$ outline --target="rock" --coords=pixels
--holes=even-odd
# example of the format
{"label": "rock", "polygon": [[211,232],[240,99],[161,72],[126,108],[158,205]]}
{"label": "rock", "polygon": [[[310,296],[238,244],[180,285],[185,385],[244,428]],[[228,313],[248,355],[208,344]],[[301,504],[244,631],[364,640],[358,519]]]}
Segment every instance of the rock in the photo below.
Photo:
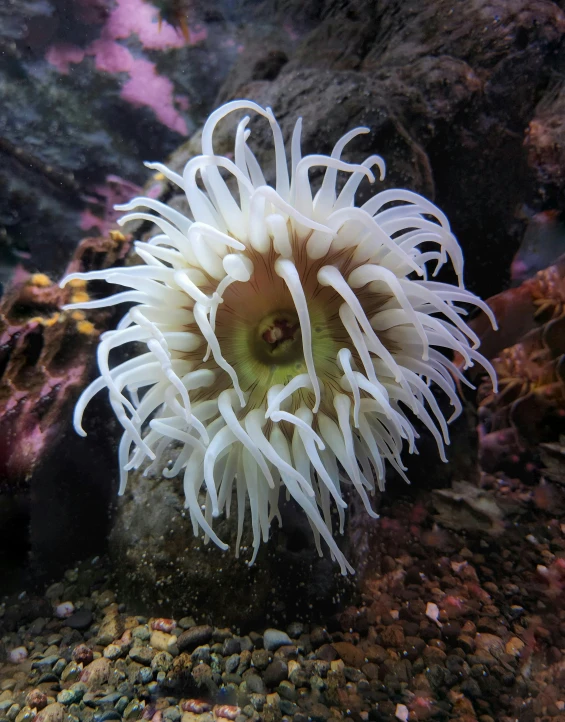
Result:
{"label": "rock", "polygon": [[87,688],[90,690],[95,690],[107,682],[111,671],[111,661],[103,657],[91,662],[83,671],[80,677],[80,681],[86,684]]}
{"label": "rock", "polygon": [[80,701],[84,695],[84,690],[79,687],[74,687],[68,689],[62,690],[57,696],[57,702],[67,706]]}
{"label": "rock", "polygon": [[332,645],[343,662],[348,666],[359,668],[365,663],[365,654],[362,649],[349,642],[334,642]]}
{"label": "rock", "polygon": [[39,689],[32,689],[28,694],[26,698],[26,705],[39,711],[46,707],[48,703],[47,695]]}
{"label": "rock", "polygon": [[[148,479],[141,471],[131,473],[131,484],[127,489],[136,489],[135,494],[128,492],[116,502],[118,507],[110,540],[110,554],[121,570],[118,580],[121,599],[150,614],[183,615],[187,608],[201,610],[217,624],[237,625],[243,631],[265,623],[268,616],[272,623],[284,609],[282,616],[311,609],[319,613],[336,611],[335,595],[345,586],[343,579],[328,557],[319,558],[313,544],[299,544],[300,554],[295,553],[292,538],[311,540],[311,531],[306,520],[290,502],[282,505],[284,536],[277,542],[278,528],[272,528],[273,546],[277,548],[277,559],[270,559],[266,544],[260,547],[257,565],[250,567],[244,554],[238,559],[220,552],[203,545],[202,540],[187,533],[187,527],[183,520],[184,497],[176,479]],[[227,520],[223,516],[214,521],[218,535],[233,547],[237,536],[237,518],[232,515]],[[203,639],[182,647],[194,627],[180,634],[177,644],[180,651],[189,650],[210,640]],[[246,524],[242,544],[251,548],[251,528]],[[147,514],[147,498],[159,497],[159,504],[153,505],[152,514]],[[160,588],[163,604],[156,605],[154,588]],[[296,587],[294,579],[298,576],[305,580],[304,586]]]}
{"label": "rock", "polygon": [[71,628],[80,630],[85,629],[89,627],[93,619],[91,610],[85,608],[81,608],[75,612],[66,619],[66,626]]}
{"label": "rock", "polygon": [[525,646],[525,644],[520,638],[516,637],[512,637],[505,645],[505,652],[510,655],[514,657],[518,657]]}
{"label": "rock", "polygon": [[505,649],[502,639],[497,635],[486,633],[477,633],[475,638],[477,653],[484,651],[489,653],[496,657],[504,653]]}
{"label": "rock", "polygon": [[170,669],[167,673],[165,682],[168,687],[175,690],[181,690],[189,684],[191,680],[191,674],[193,666],[189,653],[182,653],[174,659]]}
{"label": "rock", "polygon": [[155,650],[151,647],[147,646],[134,646],[129,652],[129,657],[134,661],[146,666],[150,665],[152,661],[156,654]]}
{"label": "rock", "polygon": [[282,681],[287,679],[288,671],[288,666],[282,659],[275,659],[266,669],[263,674],[263,681],[269,688],[273,688],[280,684]]}
{"label": "rock", "polygon": [[437,520],[445,527],[457,530],[478,530],[495,535],[501,533],[504,528],[504,511],[493,497],[469,482],[461,482],[455,481],[452,489],[442,489],[434,490],[433,497],[434,504],[438,512]]}
{"label": "rock", "polygon": [[125,631],[124,620],[122,616],[117,614],[107,614],[104,618],[100,626],[97,639],[99,645],[105,646],[120,638]]}
{"label": "rock", "polygon": [[171,634],[161,631],[156,630],[151,633],[150,644],[155,649],[173,654],[178,653],[177,644],[177,637]]}
{"label": "rock", "polygon": [[206,643],[211,639],[213,630],[211,626],[207,625],[199,625],[183,631],[177,639],[177,646],[181,652],[194,649],[196,647]]}
{"label": "rock", "polygon": [[287,633],[276,629],[267,629],[263,636],[263,640],[265,649],[271,651],[276,651],[280,647],[284,645],[289,645],[292,643]]}
{"label": "rock", "polygon": [[209,665],[202,663],[194,667],[192,671],[192,677],[196,686],[203,692],[212,695],[218,693],[218,688],[213,679],[213,675],[211,667]]}
{"label": "rock", "polygon": [[400,648],[404,645],[405,638],[402,626],[393,624],[385,627],[381,633],[381,642],[384,647]]}
{"label": "rock", "polygon": [[266,669],[271,660],[271,656],[269,652],[265,649],[256,649],[251,654],[251,662],[253,666],[257,669],[261,671]]}
{"label": "rock", "polygon": [[151,667],[153,671],[160,672],[167,672],[170,670],[174,660],[172,655],[166,651],[162,651],[155,655],[151,662]]}
{"label": "rock", "polygon": [[85,666],[89,664],[93,659],[93,652],[91,648],[84,644],[79,644],[73,649],[72,656],[74,661],[82,664]]}
{"label": "rock", "polygon": [[244,680],[247,686],[248,691],[252,694],[258,694],[262,695],[266,694],[267,690],[264,680],[257,674],[251,670],[244,674]]}
{"label": "rock", "polygon": [[64,722],[65,714],[65,708],[61,703],[56,702],[46,706],[44,709],[39,712],[35,718],[36,722]]}

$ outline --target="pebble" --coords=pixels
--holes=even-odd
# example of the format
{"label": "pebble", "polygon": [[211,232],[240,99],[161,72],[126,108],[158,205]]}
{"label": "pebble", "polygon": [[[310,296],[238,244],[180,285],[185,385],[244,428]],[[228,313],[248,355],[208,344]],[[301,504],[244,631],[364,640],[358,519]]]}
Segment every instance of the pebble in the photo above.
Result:
{"label": "pebble", "polygon": [[78,644],[74,649],[72,653],[73,660],[86,666],[93,660],[94,656],[93,652],[91,648],[84,644]]}
{"label": "pebble", "polygon": [[121,636],[125,630],[124,622],[121,616],[116,614],[108,614],[103,620],[100,626],[97,639],[97,643],[102,646],[106,646],[121,637]]}
{"label": "pebble", "polygon": [[349,642],[336,642],[332,645],[339,657],[348,666],[360,667],[366,662],[365,654],[362,649]]}
{"label": "pebble", "polygon": [[517,637],[513,637],[505,644],[505,652],[510,655],[514,657],[518,657],[524,648],[525,644],[522,639]]}
{"label": "pebble", "polygon": [[82,665],[78,664],[74,662],[69,662],[64,669],[61,674],[61,682],[71,682],[75,681],[79,679],[82,672]]}
{"label": "pebble", "polygon": [[26,705],[39,711],[46,707],[48,703],[48,699],[46,694],[42,691],[36,688],[31,690],[26,697]]}
{"label": "pebble", "polygon": [[16,717],[14,722],[30,722],[36,718],[36,711],[32,708],[28,706],[24,706],[20,711]]}
{"label": "pebble", "polygon": [[283,631],[275,629],[267,629],[263,636],[263,645],[266,650],[275,651],[280,647],[284,645],[290,645],[292,642],[287,633]]}
{"label": "pebble", "polygon": [[191,655],[191,659],[194,664],[201,664],[203,663],[209,665],[211,661],[211,657],[210,648],[208,645],[203,645],[198,647],[193,651]]}
{"label": "pebble", "polygon": [[136,720],[140,718],[143,713],[144,706],[138,699],[134,699],[125,707],[123,714],[124,719],[131,720]]}
{"label": "pebble", "polygon": [[251,657],[251,663],[256,669],[261,670],[266,669],[271,660],[271,656],[266,649],[260,649],[252,652]]}
{"label": "pebble", "polygon": [[116,644],[111,644],[105,647],[103,652],[103,656],[111,660],[114,660],[120,657],[124,652],[124,648]]}
{"label": "pebble", "polygon": [[57,702],[67,706],[74,703],[78,703],[84,695],[84,689],[78,688],[71,688],[63,690],[57,695]]}
{"label": "pebble", "polygon": [[282,659],[276,659],[268,665],[263,674],[263,680],[267,687],[273,688],[280,684],[282,681],[287,679],[288,673],[288,666]]}
{"label": "pebble", "polygon": [[148,642],[151,636],[151,632],[148,627],[149,626],[144,625],[140,625],[135,627],[132,631],[132,637],[137,640],[141,642]]}
{"label": "pebble", "polygon": [[241,658],[240,654],[231,654],[225,661],[225,670],[227,674],[231,674],[236,672],[239,667]]}
{"label": "pebble", "polygon": [[54,612],[55,616],[60,619],[65,619],[69,617],[73,614],[75,608],[73,602],[65,602],[60,604],[55,607]]}
{"label": "pebble", "polygon": [[97,688],[108,681],[111,670],[111,661],[103,657],[93,661],[85,668],[80,676],[81,682],[85,683],[88,689],[92,690]]}
{"label": "pebble", "polygon": [[65,708],[61,703],[56,702],[46,706],[44,709],[39,712],[35,718],[35,722],[64,722],[65,714]]}
{"label": "pebble", "polygon": [[[0,679],[0,722],[220,722],[227,719],[237,722],[360,722],[430,719],[475,719],[481,722],[506,721],[515,700],[533,699],[540,708],[538,716],[562,714],[560,698],[544,701],[535,655],[540,654],[550,664],[560,664],[565,643],[565,618],[542,593],[533,598],[520,579],[515,590],[507,577],[489,572],[497,542],[490,540],[484,549],[468,540],[470,555],[464,564],[457,553],[428,562],[413,534],[409,543],[401,539],[388,573],[394,578],[374,600],[368,593],[359,608],[351,606],[327,622],[327,627],[292,621],[284,630],[274,627],[240,636],[242,631],[197,623],[188,615],[179,619],[133,616],[110,591],[93,592],[91,598],[72,596],[68,583],[57,589],[48,606],[37,604],[32,615],[14,621],[3,635]],[[533,660],[527,680],[523,674],[526,644],[535,634]],[[25,654],[21,668],[6,662],[8,655],[21,648]],[[393,581],[402,570],[412,570],[409,585]],[[542,552],[549,546],[541,528],[537,534]],[[73,605],[71,616],[61,617],[59,609],[68,603]],[[532,558],[531,574],[541,559],[539,550]],[[7,614],[0,601],[0,625]],[[520,600],[519,614],[510,603]],[[565,542],[551,551],[565,550]],[[541,557],[548,569],[552,561]]]}
{"label": "pebble", "polygon": [[178,653],[177,641],[177,637],[164,631],[156,630],[151,633],[149,642],[150,646],[157,650],[161,651],[168,652],[174,655]]}
{"label": "pebble", "polygon": [[28,653],[26,648],[22,646],[12,649],[8,654],[8,661],[13,664],[18,664],[22,662],[27,659]]}
{"label": "pebble", "polygon": [[155,650],[148,646],[134,646],[130,650],[128,655],[130,659],[143,665],[150,665],[153,659],[156,654]]}
{"label": "pebble", "polygon": [[177,640],[177,645],[180,652],[193,650],[195,647],[208,643],[212,637],[213,629],[210,625],[201,625],[199,626],[193,626],[180,634]]}
{"label": "pebble", "polygon": [[176,623],[174,619],[163,618],[159,618],[152,621],[151,625],[151,629],[163,632],[170,634],[176,627]]}
{"label": "pebble", "polygon": [[79,630],[87,629],[91,624],[93,619],[92,612],[86,608],[82,608],[76,611],[66,619],[66,625],[72,629]]}

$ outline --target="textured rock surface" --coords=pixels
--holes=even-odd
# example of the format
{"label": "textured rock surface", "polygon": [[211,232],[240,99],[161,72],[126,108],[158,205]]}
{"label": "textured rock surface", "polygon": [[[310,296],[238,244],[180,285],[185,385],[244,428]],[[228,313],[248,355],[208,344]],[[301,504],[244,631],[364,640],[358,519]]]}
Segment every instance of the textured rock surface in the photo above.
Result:
{"label": "textured rock surface", "polygon": [[110,538],[110,554],[116,569],[116,582],[123,598],[139,613],[178,615],[188,608],[197,611],[198,617],[218,623],[234,624],[247,629],[253,624],[268,619],[288,619],[297,614],[307,618],[314,609],[318,615],[322,609],[329,613],[337,607],[341,596],[352,587],[351,580],[343,578],[328,556],[318,558],[304,514],[289,504],[282,507],[283,525],[281,529],[274,523],[269,544],[262,544],[254,567],[247,566],[252,553],[250,525],[246,524],[243,540],[243,552],[238,560],[234,555],[237,526],[236,498],[232,504],[232,517],[217,519],[214,527],[220,538],[231,546],[225,553],[213,545],[193,536],[189,518],[184,509],[184,498],[180,480],[152,479],[132,473],[126,495],[119,501]]}
{"label": "textured rock surface", "polygon": [[[245,52],[257,54],[253,46],[243,52],[230,77],[235,85],[223,88],[222,99],[245,96],[271,104],[288,135],[297,114],[305,117],[304,151],[309,152],[326,142],[327,148],[354,123],[370,126],[373,132],[353,147],[352,161],[364,157],[365,141],[388,162],[387,186],[400,183],[432,197],[447,214],[465,252],[467,285],[482,295],[493,295],[507,283],[509,266],[524,228],[515,219],[516,207],[528,202],[538,211],[556,202],[563,185],[563,165],[560,161],[561,128],[559,72],[564,56],[565,15],[554,2],[521,0],[473,1],[455,9],[450,1],[439,0],[431,4],[396,2],[353,2],[344,6],[330,0],[320,5],[321,22],[304,39],[274,80],[254,79],[256,61],[249,62]],[[272,39],[268,52],[287,51],[282,40]],[[408,160],[405,156],[406,148],[412,148]]]}
{"label": "textured rock surface", "polygon": [[[46,572],[53,566],[99,547],[107,529],[109,492],[114,478],[114,453],[107,441],[112,424],[106,419],[100,424],[95,411],[87,427],[91,432],[90,443],[79,438],[72,428],[72,409],[78,395],[91,376],[96,345],[101,331],[116,321],[115,309],[101,309],[86,319],[84,313],[59,310],[62,304],[74,301],[85,294],[84,284],[77,283],[63,290],[45,275],[19,271],[7,293],[0,301],[0,520],[0,565],[20,563],[13,553],[21,541],[23,550],[31,549],[36,569]],[[69,273],[123,263],[130,247],[130,241],[119,233],[110,238],[88,238],[79,245],[68,267]]]}

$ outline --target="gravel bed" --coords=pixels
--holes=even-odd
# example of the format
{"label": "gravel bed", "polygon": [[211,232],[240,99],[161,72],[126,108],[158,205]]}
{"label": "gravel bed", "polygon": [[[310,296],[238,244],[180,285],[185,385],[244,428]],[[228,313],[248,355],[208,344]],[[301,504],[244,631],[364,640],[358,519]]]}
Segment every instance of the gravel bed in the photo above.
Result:
{"label": "gravel bed", "polygon": [[543,483],[526,485],[512,478],[483,476],[482,489],[496,507],[507,509],[496,533],[450,530],[434,512],[429,493],[385,503],[375,544],[376,562],[365,575],[357,604],[318,624],[296,621],[242,635],[235,629],[214,627],[188,615],[177,620],[130,615],[113,591],[106,563],[99,559],[84,562],[36,597],[23,593],[0,603],[0,722],[98,722],[148,720],[152,722],[214,722],[220,720],[280,722],[412,722],[416,720],[455,720],[459,722],[565,722],[565,526],[561,493]]}

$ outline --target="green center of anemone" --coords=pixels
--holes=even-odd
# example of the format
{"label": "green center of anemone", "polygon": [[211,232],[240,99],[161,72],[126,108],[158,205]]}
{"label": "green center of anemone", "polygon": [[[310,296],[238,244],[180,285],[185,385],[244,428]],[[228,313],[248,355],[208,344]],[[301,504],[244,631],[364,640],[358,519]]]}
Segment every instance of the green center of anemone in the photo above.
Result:
{"label": "green center of anemone", "polygon": [[[248,394],[246,412],[266,404],[268,391],[274,386],[287,384],[297,376],[308,373],[304,353],[304,335],[294,301],[285,283],[274,271],[271,257],[257,254],[253,256],[254,272],[250,282],[236,282],[229,285],[217,310],[215,332],[223,358],[235,370],[241,390]],[[339,309],[342,302],[333,289],[320,286],[317,281],[317,269],[304,259],[297,267],[308,311],[310,334],[309,343],[316,373],[322,388],[322,405],[328,413],[333,413],[333,394],[340,390],[340,380],[344,372],[338,365],[337,356],[340,348],[349,347],[355,356],[355,351],[340,319]],[[310,407],[313,402],[313,393],[303,388],[293,398],[296,404],[304,403]],[[219,385],[232,384],[226,374],[218,374]],[[212,358],[207,363],[212,368],[218,368]]]}
{"label": "green center of anemone", "polygon": [[[297,313],[294,309],[285,308],[267,313],[259,321],[235,315],[225,316],[218,311],[217,331],[225,360],[236,370],[241,388],[249,394],[248,408],[255,408],[266,402],[267,393],[272,386],[280,384],[285,385],[298,375],[308,373],[304,357],[302,333]],[[311,346],[316,371],[322,383],[338,376],[335,359],[340,346],[337,345],[331,322],[319,304],[311,304],[309,308],[312,341]],[[308,390],[302,393],[309,396]]]}

